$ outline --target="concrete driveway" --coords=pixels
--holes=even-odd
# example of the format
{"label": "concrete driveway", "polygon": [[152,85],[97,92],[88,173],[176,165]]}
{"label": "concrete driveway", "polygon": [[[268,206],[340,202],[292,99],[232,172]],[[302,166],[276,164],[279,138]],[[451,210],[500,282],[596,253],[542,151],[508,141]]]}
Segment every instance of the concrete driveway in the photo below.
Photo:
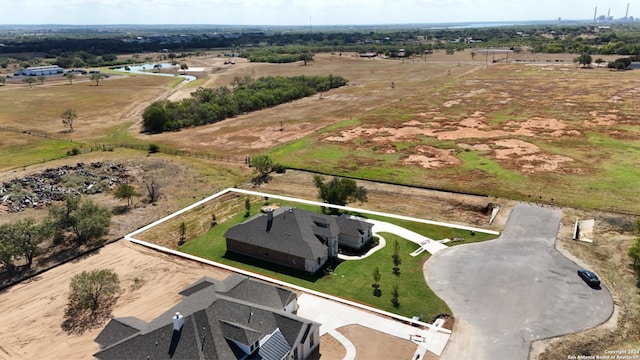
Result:
{"label": "concrete driveway", "polygon": [[[605,286],[598,290],[590,288],[577,275],[578,266],[558,252],[554,246],[556,235],[560,224],[561,210],[521,203],[514,207],[501,237],[496,240],[453,247],[436,253],[425,263],[425,273],[429,286],[450,306],[460,325],[460,333],[457,325],[441,359],[446,360],[476,359],[507,360],[527,360],[532,341],[579,331],[595,326],[607,320],[613,312],[613,300]],[[567,354],[558,354],[559,358],[566,358]]]}

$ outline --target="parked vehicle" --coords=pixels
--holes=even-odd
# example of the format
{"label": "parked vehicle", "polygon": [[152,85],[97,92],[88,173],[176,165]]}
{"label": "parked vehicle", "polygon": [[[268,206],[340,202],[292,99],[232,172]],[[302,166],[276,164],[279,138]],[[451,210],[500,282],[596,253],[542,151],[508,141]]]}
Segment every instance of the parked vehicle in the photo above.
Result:
{"label": "parked vehicle", "polygon": [[578,269],[578,274],[590,287],[595,288],[599,288],[600,286],[600,281],[596,274],[594,272],[584,269],[580,269],[579,271]]}

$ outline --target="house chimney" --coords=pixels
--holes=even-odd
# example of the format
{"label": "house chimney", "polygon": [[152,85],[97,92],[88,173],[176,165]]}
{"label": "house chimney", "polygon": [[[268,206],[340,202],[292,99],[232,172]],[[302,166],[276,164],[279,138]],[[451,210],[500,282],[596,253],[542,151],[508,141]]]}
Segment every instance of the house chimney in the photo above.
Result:
{"label": "house chimney", "polygon": [[181,329],[184,323],[183,316],[178,312],[176,312],[174,317],[173,318],[173,330],[176,331],[181,331]]}
{"label": "house chimney", "polygon": [[272,226],[273,220],[273,211],[270,207],[267,211],[267,214],[268,218],[266,231],[269,232]]}

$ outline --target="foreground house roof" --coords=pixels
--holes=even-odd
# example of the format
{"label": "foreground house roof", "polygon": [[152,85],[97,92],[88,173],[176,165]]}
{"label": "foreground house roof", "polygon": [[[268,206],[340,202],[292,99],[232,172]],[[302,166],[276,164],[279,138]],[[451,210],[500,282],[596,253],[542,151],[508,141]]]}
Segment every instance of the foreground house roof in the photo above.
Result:
{"label": "foreground house roof", "polygon": [[95,340],[101,346],[101,350],[93,355],[99,359],[214,359],[228,360],[237,359],[270,359],[279,360],[289,353],[312,327],[318,327],[318,324],[289,313],[283,310],[297,297],[291,291],[239,275],[233,275],[223,282],[207,278],[201,279],[181,292],[183,300],[149,323],[130,317],[112,319]]}

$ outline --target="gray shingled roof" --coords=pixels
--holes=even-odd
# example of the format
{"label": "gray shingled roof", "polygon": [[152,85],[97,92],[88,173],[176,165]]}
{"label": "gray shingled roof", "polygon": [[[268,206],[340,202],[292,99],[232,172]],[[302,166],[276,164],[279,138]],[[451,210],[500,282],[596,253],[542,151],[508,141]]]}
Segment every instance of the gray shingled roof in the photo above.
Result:
{"label": "gray shingled roof", "polygon": [[[327,247],[319,238],[331,236],[333,233],[337,234],[337,227],[334,219],[323,217],[318,214],[295,208],[281,207],[273,212],[273,219],[271,227],[267,231],[268,216],[263,214],[230,228],[225,234],[225,238],[241,241],[263,248],[294,255],[309,259],[315,259],[326,255]],[[318,225],[325,225],[329,227],[327,228]]]}
{"label": "gray shingled roof", "polygon": [[121,318],[117,318],[111,319],[109,323],[105,327],[95,340],[101,347],[109,346],[122,340],[144,329],[148,325],[144,321],[134,317],[123,317]]}
{"label": "gray shingled roof", "polygon": [[349,218],[348,216],[344,214],[336,218],[340,233],[347,234],[353,236],[360,236],[366,232],[374,226],[372,224],[362,221]]}
{"label": "gray shingled roof", "polygon": [[372,227],[373,225],[366,222],[342,216],[338,217],[310,212],[301,209],[286,207],[282,207],[273,211],[272,225],[268,228],[268,215],[262,214],[257,215],[248,220],[229,229],[224,236],[230,239],[243,242],[267,249],[295,255],[308,259],[315,259],[319,257],[323,257],[326,252],[326,247],[324,239],[342,234],[347,234],[353,236],[360,236]]}
{"label": "gray shingled roof", "polygon": [[[181,292],[188,294],[182,301],[148,324],[134,318],[122,318],[114,319],[95,340],[102,339],[106,348],[93,355],[100,359],[173,359],[238,359],[242,355],[230,339],[249,345],[267,337],[279,329],[288,346],[289,352],[301,330],[314,323],[283,311],[280,296],[287,293],[294,296],[289,290],[267,291],[266,286],[276,287],[256,280],[241,276],[232,276],[226,281],[219,281],[208,278],[201,279]],[[280,304],[274,308],[264,304],[258,304],[231,296],[235,289],[242,297],[252,289],[258,291],[258,296],[273,297],[268,303]],[[184,324],[180,333],[173,330],[173,315],[179,311],[183,316]],[[132,333],[128,324],[137,326],[137,331]],[[224,293],[216,292],[217,287],[228,290]],[[125,332],[119,335],[117,330],[125,327]],[[277,354],[282,350],[282,343],[279,343]],[[275,359],[267,356],[261,359]]]}

